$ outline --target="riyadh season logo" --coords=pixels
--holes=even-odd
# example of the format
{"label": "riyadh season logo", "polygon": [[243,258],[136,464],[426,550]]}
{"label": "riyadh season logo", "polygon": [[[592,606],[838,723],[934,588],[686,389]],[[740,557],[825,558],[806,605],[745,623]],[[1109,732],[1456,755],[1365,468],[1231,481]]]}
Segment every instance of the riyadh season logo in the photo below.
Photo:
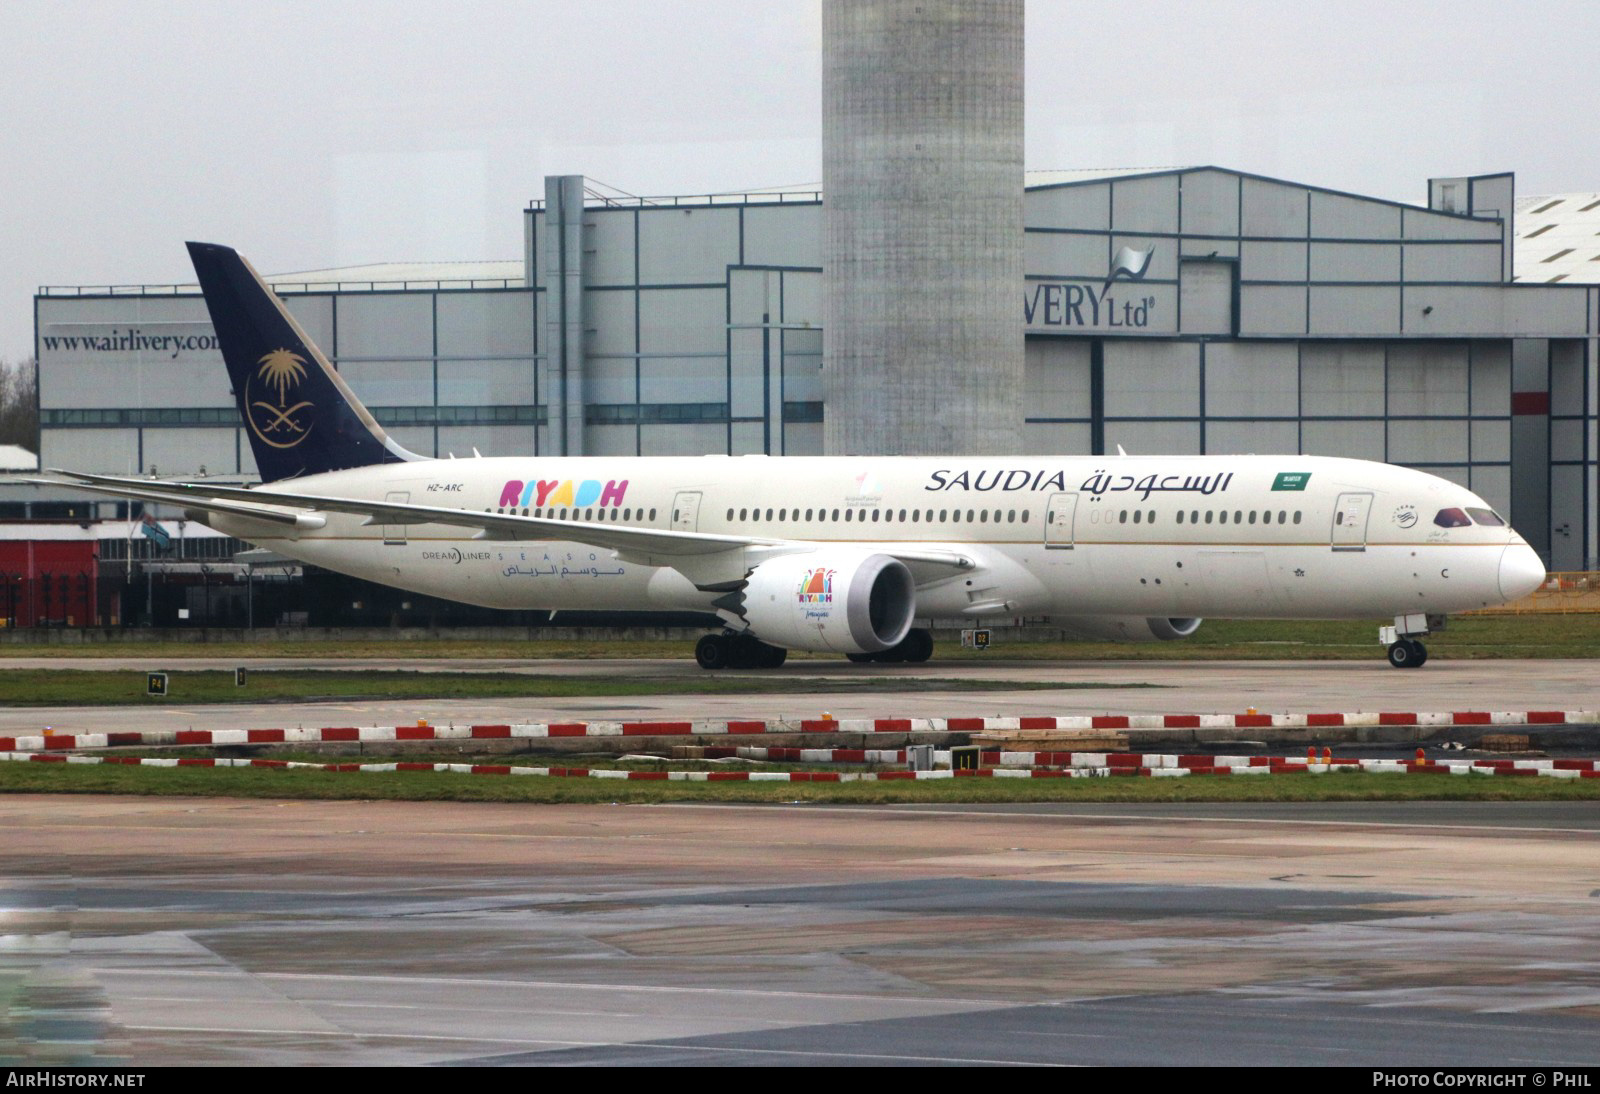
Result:
{"label": "riyadh season logo", "polygon": [[800,585],[797,600],[799,604],[813,605],[822,604],[831,604],[833,599],[832,582],[836,570],[823,567],[808,570]]}

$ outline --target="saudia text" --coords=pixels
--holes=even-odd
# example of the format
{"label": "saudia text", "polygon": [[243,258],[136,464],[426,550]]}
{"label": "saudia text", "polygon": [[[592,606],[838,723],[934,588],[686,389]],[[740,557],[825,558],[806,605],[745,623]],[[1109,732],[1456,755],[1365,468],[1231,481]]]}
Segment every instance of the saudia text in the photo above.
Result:
{"label": "saudia text", "polygon": [[[970,470],[936,470],[930,474],[930,481],[923,489],[931,492],[957,490],[1014,492],[1047,490],[1065,492],[1074,489],[1066,484],[1064,471],[1019,469]],[[1148,474],[1141,477],[1108,474],[1105,470],[1098,470],[1075,489],[1097,496],[1108,493],[1137,492],[1144,501],[1153,493],[1164,492],[1198,493],[1206,496],[1227,489],[1233,477],[1232,472],[1210,475]]]}

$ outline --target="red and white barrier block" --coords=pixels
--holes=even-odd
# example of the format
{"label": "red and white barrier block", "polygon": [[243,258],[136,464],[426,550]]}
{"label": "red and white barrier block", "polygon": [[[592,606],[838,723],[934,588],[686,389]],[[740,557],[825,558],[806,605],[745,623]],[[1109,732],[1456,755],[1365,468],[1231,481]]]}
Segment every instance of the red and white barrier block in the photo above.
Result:
{"label": "red and white barrier block", "polygon": [[1244,730],[1273,728],[1527,726],[1600,725],[1600,710],[1501,712],[1366,712],[1344,713],[1101,715],[925,718],[546,722],[457,726],[411,725],[387,727],[278,728],[87,733],[41,733],[0,736],[0,752],[95,749],[113,747],[195,746],[216,747],[277,744],[379,743],[516,739],[714,737],[809,734],[919,734],[1025,730]]}
{"label": "red and white barrier block", "polygon": [[[9,752],[0,752],[0,762],[107,764],[150,767],[263,768],[372,773],[415,772],[552,777],[582,777],[636,781],[854,782],[859,781],[930,780],[970,777],[1010,778],[1157,777],[1269,775],[1299,773],[1321,774],[1357,770],[1373,773],[1518,776],[1600,779],[1600,760],[1461,760],[1426,762],[1374,759],[1311,763],[1276,757],[1232,756],[1147,756],[1132,754],[1076,754],[1071,766],[1035,767],[1014,766],[1022,754],[1011,753],[1013,766],[992,766],[969,770],[851,772],[663,771],[409,762],[320,764],[256,758],[224,758],[88,756],[55,752]],[[936,755],[936,761],[950,762],[948,752]],[[1104,756],[1104,764],[1092,764],[1092,755]],[[1148,764],[1151,759],[1176,762]]]}

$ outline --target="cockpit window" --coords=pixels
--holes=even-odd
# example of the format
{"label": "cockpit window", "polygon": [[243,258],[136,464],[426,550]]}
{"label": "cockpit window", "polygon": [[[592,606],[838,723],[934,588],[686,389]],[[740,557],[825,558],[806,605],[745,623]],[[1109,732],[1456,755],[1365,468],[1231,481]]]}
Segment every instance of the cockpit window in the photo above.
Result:
{"label": "cockpit window", "polygon": [[1439,511],[1434,518],[1434,522],[1438,527],[1451,528],[1468,527],[1473,522],[1461,508],[1447,508]]}
{"label": "cockpit window", "polygon": [[1480,508],[1469,508],[1465,511],[1472,518],[1474,522],[1480,525],[1495,527],[1502,527],[1507,524],[1498,514],[1491,510]]}

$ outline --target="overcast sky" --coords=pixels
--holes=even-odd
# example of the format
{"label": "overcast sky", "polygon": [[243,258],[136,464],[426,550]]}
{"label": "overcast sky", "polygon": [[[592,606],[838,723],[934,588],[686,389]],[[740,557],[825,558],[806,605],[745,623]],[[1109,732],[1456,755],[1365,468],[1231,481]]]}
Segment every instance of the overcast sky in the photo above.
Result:
{"label": "overcast sky", "polygon": [[[548,174],[580,173],[635,194],[703,193],[820,180],[820,19],[817,3],[608,0],[604,3],[222,2],[89,3],[0,0],[0,357],[32,354],[32,296],[39,284],[163,283],[193,279],[181,244],[189,238],[232,243],[268,273],[381,261],[520,259],[522,210]],[[1430,176],[1515,170],[1520,194],[1600,189],[1592,61],[1600,42],[1600,3],[1572,0],[1516,5],[1478,0],[1224,3],[1029,0],[1027,18],[1027,166],[1031,169],[1212,164],[1417,203]]]}

